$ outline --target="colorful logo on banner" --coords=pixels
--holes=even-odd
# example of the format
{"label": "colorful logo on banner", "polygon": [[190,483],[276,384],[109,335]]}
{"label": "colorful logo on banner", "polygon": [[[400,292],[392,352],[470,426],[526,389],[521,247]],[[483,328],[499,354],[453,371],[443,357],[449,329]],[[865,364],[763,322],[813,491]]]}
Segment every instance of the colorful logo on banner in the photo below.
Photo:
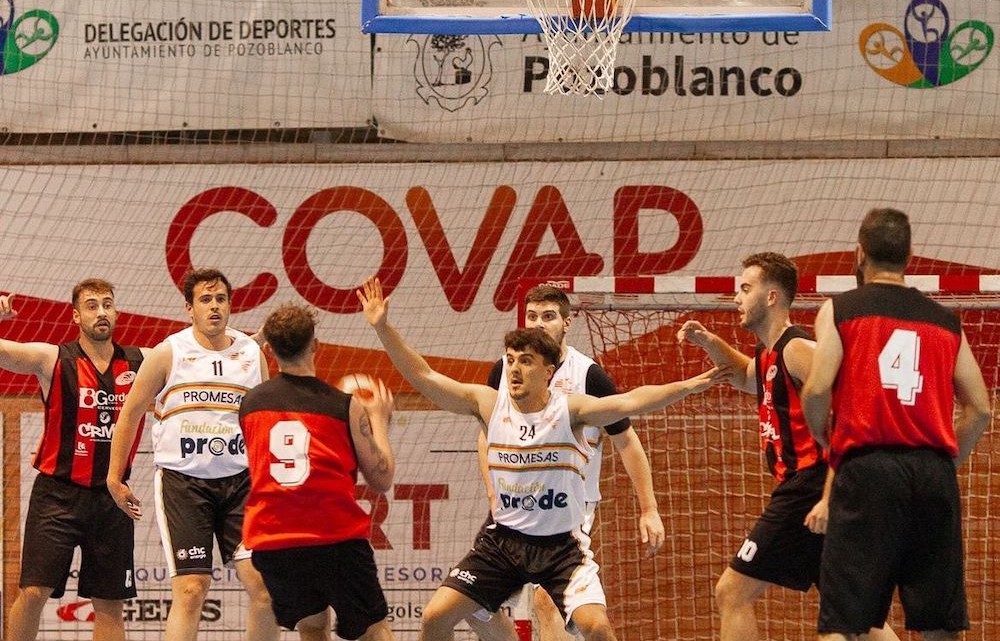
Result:
{"label": "colorful logo on banner", "polygon": [[470,102],[477,104],[489,93],[488,86],[493,70],[490,52],[493,46],[502,44],[496,36],[489,37],[457,35],[434,35],[419,39],[411,37],[406,41],[416,44],[418,48],[414,69],[414,74],[418,85],[417,92],[424,103],[430,105],[432,99],[441,107],[450,112],[455,112]]}
{"label": "colorful logo on banner", "polygon": [[948,8],[942,0],[912,0],[907,7],[903,20],[903,32],[888,23],[874,23],[863,29],[858,40],[861,52],[868,65],[882,77],[894,83],[912,88],[932,88],[948,85],[970,74],[986,60],[994,46],[994,32],[990,26],[980,20],[968,20],[952,27]]}
{"label": "colorful logo on banner", "polygon": [[6,0],[6,15],[0,15],[0,75],[9,75],[31,67],[45,57],[54,46],[59,35],[59,24],[55,17],[47,11],[36,9],[30,10],[16,18],[14,0]]}

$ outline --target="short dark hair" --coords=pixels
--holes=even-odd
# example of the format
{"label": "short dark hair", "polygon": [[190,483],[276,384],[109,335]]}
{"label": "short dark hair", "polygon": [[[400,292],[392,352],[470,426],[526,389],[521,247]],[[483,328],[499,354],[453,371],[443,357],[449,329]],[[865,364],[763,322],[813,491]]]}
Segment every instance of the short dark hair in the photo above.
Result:
{"label": "short dark hair", "polygon": [[783,254],[772,252],[763,252],[750,255],[743,260],[742,265],[744,269],[755,266],[759,268],[764,281],[778,286],[784,293],[789,304],[793,302],[797,294],[798,280],[798,273],[797,268],[793,262]]}
{"label": "short dark hair", "polygon": [[513,349],[517,351],[525,351],[529,349],[542,357],[544,362],[554,366],[558,365],[561,353],[561,346],[541,328],[519,328],[508,332],[505,336],[504,343],[506,349]]}
{"label": "short dark hair", "polygon": [[109,281],[98,278],[88,278],[79,282],[73,287],[71,299],[73,308],[78,308],[80,297],[84,291],[89,291],[101,294],[109,294],[114,298],[114,287]]}
{"label": "short dark hair", "polygon": [[541,303],[546,302],[558,304],[560,315],[564,318],[568,318],[571,312],[570,301],[565,291],[555,286],[542,284],[535,286],[528,290],[525,295],[524,300],[525,304],[532,303]]}
{"label": "short dark hair", "polygon": [[859,230],[858,241],[869,260],[879,266],[895,271],[902,271],[908,262],[911,254],[911,228],[907,215],[901,211],[890,208],[873,208],[866,215]]}
{"label": "short dark hair", "polygon": [[277,357],[283,360],[295,360],[303,354],[315,336],[316,318],[315,312],[307,306],[290,303],[285,303],[272,312],[266,319],[262,329],[263,336]]}
{"label": "short dark hair", "polygon": [[217,269],[209,268],[202,268],[200,269],[191,269],[186,272],[182,279],[182,289],[185,300],[188,304],[193,304],[194,290],[196,285],[200,283],[210,283],[219,282],[223,283],[227,290],[227,294],[231,297],[232,293],[232,288],[230,283],[224,274]]}

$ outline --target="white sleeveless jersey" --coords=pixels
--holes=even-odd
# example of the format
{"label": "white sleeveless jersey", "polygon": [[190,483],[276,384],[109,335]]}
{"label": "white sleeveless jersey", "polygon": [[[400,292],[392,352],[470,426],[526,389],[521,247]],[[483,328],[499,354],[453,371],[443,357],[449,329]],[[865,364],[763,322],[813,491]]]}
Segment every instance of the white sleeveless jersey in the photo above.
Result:
{"label": "white sleeveless jersey", "polygon": [[489,471],[496,498],[496,506],[493,517],[496,522],[524,534],[540,536],[567,532],[581,526],[584,520],[586,500],[583,472],[592,451],[590,447],[577,441],[570,424],[566,395],[552,393],[546,406],[541,412],[524,414],[517,410],[508,394],[499,393],[487,430]]}
{"label": "white sleeveless jersey", "polygon": [[[585,394],[587,373],[591,366],[596,364],[594,360],[568,345],[566,357],[552,377],[549,387],[550,391],[568,394]],[[586,490],[586,502],[597,502],[601,500],[600,479],[603,441],[600,427],[584,426],[583,434],[594,452],[584,471]],[[509,394],[507,383],[507,363],[505,357],[502,361],[502,373],[500,393]]]}
{"label": "white sleeveless jersey", "polygon": [[226,333],[235,340],[228,348],[218,351],[203,348],[195,339],[193,329],[189,327],[166,338],[172,349],[171,370],[165,386],[155,400],[154,421],[152,432],[155,465],[199,478],[221,478],[233,475],[247,469],[246,446],[239,426],[238,413],[245,392],[262,381],[260,347],[246,334],[227,328]]}

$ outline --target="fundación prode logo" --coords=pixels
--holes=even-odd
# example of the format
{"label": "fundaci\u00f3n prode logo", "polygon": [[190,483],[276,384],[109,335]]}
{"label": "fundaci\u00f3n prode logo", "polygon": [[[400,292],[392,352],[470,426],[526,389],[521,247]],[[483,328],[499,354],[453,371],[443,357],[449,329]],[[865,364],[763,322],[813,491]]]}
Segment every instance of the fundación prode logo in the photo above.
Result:
{"label": "fundaci\u00f3n prode logo", "polygon": [[59,23],[49,11],[38,9],[27,10],[23,15],[17,16],[14,0],[0,0],[0,75],[13,74],[33,66],[48,54],[56,43],[59,33]]}
{"label": "fundaci\u00f3n prode logo", "polygon": [[888,23],[873,23],[860,32],[859,41],[860,52],[869,66],[882,77],[896,84],[911,88],[932,88],[948,85],[970,74],[986,60],[994,46],[994,32],[990,26],[979,20],[969,19],[954,26],[947,6],[943,0],[910,0],[903,17],[903,31]]}

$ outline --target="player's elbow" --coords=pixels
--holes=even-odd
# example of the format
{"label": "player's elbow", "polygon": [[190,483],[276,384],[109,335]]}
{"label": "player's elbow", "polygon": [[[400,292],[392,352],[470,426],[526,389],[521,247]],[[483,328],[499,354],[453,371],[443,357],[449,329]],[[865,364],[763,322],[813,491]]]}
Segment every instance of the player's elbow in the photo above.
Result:
{"label": "player's elbow", "polygon": [[368,471],[364,473],[364,477],[369,489],[377,493],[382,494],[387,493],[393,484],[395,467],[394,464],[386,464],[378,467],[378,469]]}
{"label": "player's elbow", "polygon": [[377,475],[372,478],[366,478],[369,489],[379,494],[386,494],[392,486],[392,476],[379,476]]}

